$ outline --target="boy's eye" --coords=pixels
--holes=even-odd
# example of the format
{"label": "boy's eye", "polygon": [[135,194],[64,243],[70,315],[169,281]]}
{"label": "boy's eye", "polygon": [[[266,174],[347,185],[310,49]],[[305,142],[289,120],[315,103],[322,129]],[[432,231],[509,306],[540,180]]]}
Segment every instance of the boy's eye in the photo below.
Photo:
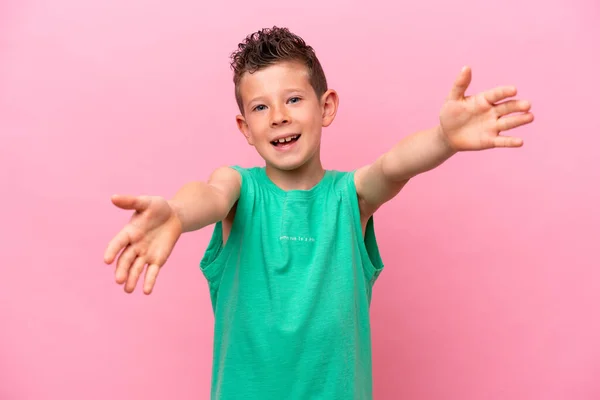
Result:
{"label": "boy's eye", "polygon": [[294,103],[298,103],[296,102],[300,101],[300,98],[298,97],[293,97],[289,99],[289,102]]}
{"label": "boy's eye", "polygon": [[267,107],[263,105],[257,105],[254,109],[254,111],[261,111],[265,109]]}

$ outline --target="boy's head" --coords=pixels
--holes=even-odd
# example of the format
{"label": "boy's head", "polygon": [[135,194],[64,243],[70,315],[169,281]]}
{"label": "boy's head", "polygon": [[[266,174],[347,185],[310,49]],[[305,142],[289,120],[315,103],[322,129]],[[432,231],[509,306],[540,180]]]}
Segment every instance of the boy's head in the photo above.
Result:
{"label": "boy's head", "polygon": [[307,70],[310,84],[319,98],[327,89],[327,80],[321,65],[312,47],[307,45],[303,39],[284,28],[273,27],[257,31],[247,36],[245,40],[238,45],[238,49],[231,55],[231,66],[234,72],[235,96],[240,112],[245,115],[244,106],[240,89],[240,82],[244,74],[254,72],[279,63],[293,61],[304,65]]}
{"label": "boy's head", "polygon": [[311,161],[320,162],[319,158],[321,130],[323,126],[328,126],[334,119],[338,103],[337,94],[332,90],[328,90],[326,78],[320,63],[313,49],[305,43],[303,39],[284,28],[275,27],[271,29],[264,29],[247,36],[232,55],[231,65],[234,72],[235,95],[241,115],[237,116],[238,127],[251,145],[255,146],[260,155],[273,167],[284,170],[296,169]]}

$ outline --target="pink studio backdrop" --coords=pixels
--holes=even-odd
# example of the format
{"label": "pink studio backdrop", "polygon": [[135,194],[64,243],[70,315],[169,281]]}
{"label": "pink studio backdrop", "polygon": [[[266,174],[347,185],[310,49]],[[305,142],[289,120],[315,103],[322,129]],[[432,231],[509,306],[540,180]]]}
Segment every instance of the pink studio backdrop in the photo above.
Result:
{"label": "pink studio backdrop", "polygon": [[5,0],[0,3],[0,173],[1,181],[0,400],[205,399],[209,397],[213,321],[208,291],[198,265],[212,229],[184,235],[162,273],[153,296],[127,295],[114,282],[113,267],[103,266],[102,255],[107,242],[130,217],[112,206],[108,198],[114,193],[171,195],[187,180],[206,179],[213,168],[225,164],[255,165],[261,161],[235,128],[235,104],[227,56],[247,33],[272,25],[289,26],[317,49],[332,87],[338,89],[342,103],[336,122],[324,132],[324,162],[327,168],[350,169],[371,161],[408,133],[434,125],[442,100],[463,63],[475,71],[471,93],[502,84],[516,84],[522,97],[532,100],[536,123],[517,132],[526,139],[524,148],[458,155],[443,166],[412,181],[397,199],[380,210],[375,221],[386,268],[376,286],[372,308],[375,399],[591,400],[600,398],[600,263],[597,259],[599,215],[598,121],[600,9],[596,1],[512,1],[485,3],[479,0],[351,3],[347,1],[257,2],[147,1]]}

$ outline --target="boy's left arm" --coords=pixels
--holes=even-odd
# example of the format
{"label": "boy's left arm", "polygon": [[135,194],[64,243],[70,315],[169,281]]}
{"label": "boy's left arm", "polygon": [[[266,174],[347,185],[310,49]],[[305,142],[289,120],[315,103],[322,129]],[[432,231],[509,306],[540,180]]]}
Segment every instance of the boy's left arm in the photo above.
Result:
{"label": "boy's left arm", "polygon": [[439,125],[431,129],[418,132],[406,137],[371,164],[358,169],[355,174],[355,181],[363,222],[369,217],[383,204],[393,198],[412,177],[437,167],[457,152],[489,149],[501,147],[520,147],[523,143],[521,138],[501,136],[500,132],[512,129],[533,122],[533,115],[529,111],[531,106],[528,101],[512,99],[506,100],[516,95],[516,88],[509,86],[498,87],[472,96],[464,96],[471,81],[471,70],[465,66],[458,77],[440,112]]}

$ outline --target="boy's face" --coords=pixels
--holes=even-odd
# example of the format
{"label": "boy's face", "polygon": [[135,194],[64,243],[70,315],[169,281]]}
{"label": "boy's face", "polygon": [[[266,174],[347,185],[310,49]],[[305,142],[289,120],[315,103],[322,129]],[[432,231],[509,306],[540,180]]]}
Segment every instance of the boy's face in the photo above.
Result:
{"label": "boy's face", "polygon": [[336,114],[338,102],[337,95],[333,90],[329,90],[319,99],[310,83],[307,68],[302,64],[294,62],[282,62],[253,73],[245,73],[241,79],[239,88],[244,107],[244,116],[238,115],[236,119],[240,130],[246,138],[249,144],[254,146],[263,159],[270,165],[280,170],[294,170],[310,162],[320,162],[320,144],[322,127],[330,125]]}

